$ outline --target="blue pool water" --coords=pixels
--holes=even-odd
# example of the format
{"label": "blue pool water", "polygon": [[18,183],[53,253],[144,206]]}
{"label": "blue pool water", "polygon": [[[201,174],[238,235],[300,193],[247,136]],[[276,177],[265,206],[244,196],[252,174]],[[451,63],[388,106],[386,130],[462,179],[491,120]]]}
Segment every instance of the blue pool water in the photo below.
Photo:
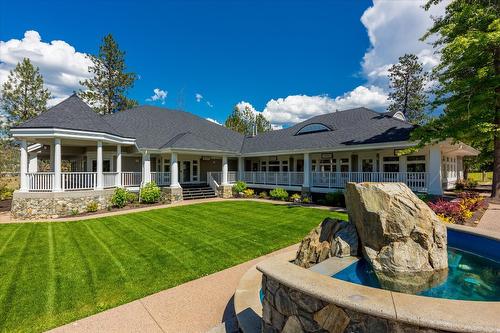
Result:
{"label": "blue pool water", "polygon": [[[480,301],[500,301],[500,242],[495,240],[452,230],[448,230],[448,259],[449,269],[447,278],[441,283],[429,289],[416,293],[419,295],[439,298]],[[371,267],[366,261],[362,259],[332,276],[341,280],[363,285],[380,288],[380,284]]]}

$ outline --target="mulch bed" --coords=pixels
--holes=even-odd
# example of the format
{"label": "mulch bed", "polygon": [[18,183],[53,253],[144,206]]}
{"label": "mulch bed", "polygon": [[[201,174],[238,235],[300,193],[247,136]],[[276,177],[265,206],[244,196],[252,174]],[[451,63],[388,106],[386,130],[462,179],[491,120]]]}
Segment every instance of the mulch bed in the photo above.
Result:
{"label": "mulch bed", "polygon": [[0,203],[0,212],[10,212],[11,208],[11,206],[12,200],[10,199],[6,200],[1,200]]}

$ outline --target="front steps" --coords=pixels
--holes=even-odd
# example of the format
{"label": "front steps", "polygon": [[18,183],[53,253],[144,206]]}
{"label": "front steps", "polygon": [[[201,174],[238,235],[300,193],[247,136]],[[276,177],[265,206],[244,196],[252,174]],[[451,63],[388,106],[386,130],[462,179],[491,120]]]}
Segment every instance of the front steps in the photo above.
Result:
{"label": "front steps", "polygon": [[217,196],[216,195],[213,189],[207,185],[203,184],[189,185],[184,184],[182,186],[183,200],[203,199],[206,198],[214,198]]}

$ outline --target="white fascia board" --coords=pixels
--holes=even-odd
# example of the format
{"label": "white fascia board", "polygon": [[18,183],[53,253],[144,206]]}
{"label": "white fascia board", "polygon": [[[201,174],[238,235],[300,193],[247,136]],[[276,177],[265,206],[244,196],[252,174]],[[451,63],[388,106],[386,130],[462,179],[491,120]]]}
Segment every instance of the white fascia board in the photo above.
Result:
{"label": "white fascia board", "polygon": [[241,155],[241,154],[233,151],[211,150],[189,149],[184,148],[182,149],[169,148],[163,149],[140,148],[139,151],[141,152],[145,152],[157,154],[171,153],[173,152],[183,154],[183,153],[188,154],[210,155],[211,156],[223,156],[236,157]]}
{"label": "white fascia board", "polygon": [[17,128],[10,131],[15,138],[49,138],[72,139],[80,140],[101,141],[118,144],[135,145],[135,139],[122,137],[107,133],[87,131],[73,130],[54,128]]}
{"label": "white fascia board", "polygon": [[284,155],[289,155],[307,153],[339,152],[354,151],[365,150],[394,149],[407,148],[416,146],[419,142],[402,141],[397,142],[387,142],[385,143],[373,144],[355,145],[342,147],[332,148],[315,148],[297,149],[289,150],[269,151],[253,153],[245,153],[241,155],[244,157],[257,157],[261,156]]}

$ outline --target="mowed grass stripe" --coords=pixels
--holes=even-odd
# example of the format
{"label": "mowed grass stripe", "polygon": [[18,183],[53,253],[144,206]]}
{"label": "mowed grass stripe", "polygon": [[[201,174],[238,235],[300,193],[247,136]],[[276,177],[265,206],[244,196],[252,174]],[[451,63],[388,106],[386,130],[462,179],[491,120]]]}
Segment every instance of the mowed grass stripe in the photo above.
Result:
{"label": "mowed grass stripe", "polygon": [[308,208],[289,208],[285,206],[259,202],[227,201],[169,208],[75,222],[8,225],[0,225],[0,331],[6,332],[17,331],[40,332],[182,283],[238,264],[297,242],[311,229],[328,216],[346,218],[343,214]]}

